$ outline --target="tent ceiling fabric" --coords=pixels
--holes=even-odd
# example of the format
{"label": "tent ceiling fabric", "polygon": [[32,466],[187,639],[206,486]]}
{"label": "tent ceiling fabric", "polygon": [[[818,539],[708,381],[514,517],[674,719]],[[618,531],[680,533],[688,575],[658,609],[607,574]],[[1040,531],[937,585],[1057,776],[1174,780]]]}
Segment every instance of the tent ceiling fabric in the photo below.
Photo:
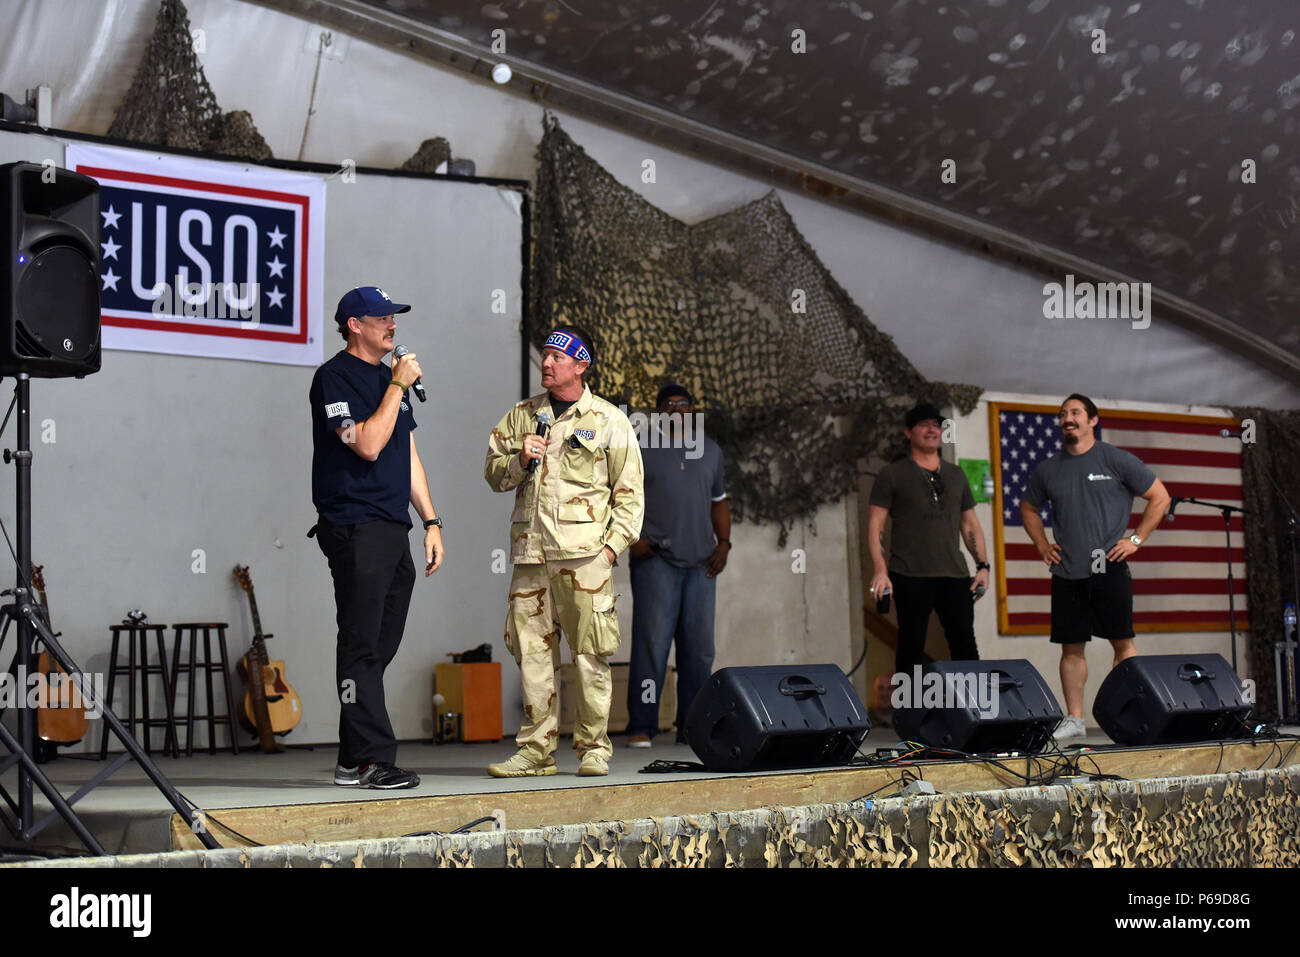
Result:
{"label": "tent ceiling fabric", "polygon": [[[361,4],[425,24],[490,50],[494,30],[505,30],[506,55],[629,96],[822,167],[984,221],[1180,297],[1275,345],[1294,367],[1300,360],[1300,163],[1295,154],[1300,105],[1300,9],[1292,0],[1257,0],[1245,5],[1205,0],[1145,0],[1107,4],[1074,0],[1008,0],[791,3],[780,0],[647,0],[627,5],[578,0],[471,2],[466,0],[362,0]],[[944,160],[955,162],[956,183],[942,182]],[[797,29],[806,37],[806,53],[794,53]]]}

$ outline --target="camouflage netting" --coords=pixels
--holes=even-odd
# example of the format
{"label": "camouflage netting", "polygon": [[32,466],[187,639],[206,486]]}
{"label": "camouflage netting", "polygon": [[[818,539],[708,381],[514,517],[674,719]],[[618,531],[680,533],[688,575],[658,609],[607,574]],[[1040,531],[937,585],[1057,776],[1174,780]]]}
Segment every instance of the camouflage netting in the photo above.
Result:
{"label": "camouflage netting", "polygon": [[1254,439],[1245,446],[1242,470],[1242,502],[1246,512],[1243,521],[1251,631],[1241,637],[1250,663],[1246,669],[1257,682],[1256,713],[1269,720],[1279,719],[1274,651],[1275,644],[1282,640],[1283,607],[1294,599],[1292,559],[1287,540],[1287,520],[1288,512],[1273,483],[1280,485],[1284,498],[1300,510],[1300,410],[1278,411],[1259,408],[1234,408],[1232,413],[1240,422],[1254,422]]}
{"label": "camouflage netting", "polygon": [[442,136],[424,140],[415,154],[403,163],[399,168],[404,171],[427,173],[435,173],[443,162],[450,164],[451,158],[450,142]]}
{"label": "camouflage netting", "polygon": [[774,192],[733,211],[693,225],[672,218],[623,185],[585,153],[548,114],[539,153],[532,292],[534,342],[540,347],[552,326],[565,321],[585,327],[594,339],[599,390],[612,401],[651,409],[658,387],[669,378],[689,387],[705,415],[706,429],[726,453],[728,494],[737,519],[780,524],[782,545],[791,525],[856,488],[858,460],[898,450],[903,411],[919,399],[969,413],[980,395],[979,387],[929,381],[922,376],[887,335],[878,330],[817,258]]}
{"label": "camouflage netting", "polygon": [[270,149],[246,111],[222,113],[198,59],[186,9],[181,0],[162,0],[153,34],[148,43],[131,86],[108,131],[110,137],[141,143],[219,153],[259,160],[271,157]]}

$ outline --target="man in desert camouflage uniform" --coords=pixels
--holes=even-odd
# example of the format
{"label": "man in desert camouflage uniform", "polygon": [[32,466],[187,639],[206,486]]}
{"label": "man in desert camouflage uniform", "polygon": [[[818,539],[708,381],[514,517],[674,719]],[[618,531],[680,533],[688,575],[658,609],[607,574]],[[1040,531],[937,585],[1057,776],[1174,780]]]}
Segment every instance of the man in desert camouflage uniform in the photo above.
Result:
{"label": "man in desert camouflage uniform", "polygon": [[[542,384],[547,391],[516,404],[491,432],[484,477],[495,492],[516,491],[511,522],[511,561],[515,567],[510,587],[505,642],[520,668],[525,716],[516,739],[519,750],[510,760],[489,766],[488,773],[499,778],[556,774],[554,755],[559,733],[554,674],[560,663],[558,630],[562,629],[573,656],[578,685],[573,746],[580,756],[579,776],[606,775],[612,751],[607,731],[613,684],[607,658],[621,643],[611,576],[615,559],[639,536],[644,509],[642,459],[632,426],[622,411],[593,394],[582,378],[593,362],[588,335],[564,328],[549,336],[542,357]],[[552,423],[545,438],[536,433],[542,414]]]}

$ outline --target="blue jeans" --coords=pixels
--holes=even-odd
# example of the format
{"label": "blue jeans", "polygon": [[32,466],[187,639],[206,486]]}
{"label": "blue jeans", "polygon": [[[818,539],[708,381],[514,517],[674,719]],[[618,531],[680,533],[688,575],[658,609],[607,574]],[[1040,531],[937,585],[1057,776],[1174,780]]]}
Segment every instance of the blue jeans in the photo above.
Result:
{"label": "blue jeans", "polygon": [[659,727],[660,698],[664,683],[670,647],[676,636],[677,700],[677,736],[685,735],[685,720],[691,704],[711,675],[714,656],[714,624],[716,580],[707,576],[704,567],[682,568],[671,564],[656,554],[644,560],[633,560],[629,566],[634,601],[631,658],[628,692],[629,735],[647,735],[653,738]]}

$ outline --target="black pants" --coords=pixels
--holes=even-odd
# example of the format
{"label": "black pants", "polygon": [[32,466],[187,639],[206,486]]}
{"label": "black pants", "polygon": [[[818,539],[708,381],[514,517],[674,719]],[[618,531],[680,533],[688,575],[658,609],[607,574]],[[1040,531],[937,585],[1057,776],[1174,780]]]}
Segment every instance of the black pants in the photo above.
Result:
{"label": "black pants", "polygon": [[923,663],[925,642],[931,611],[937,612],[953,660],[979,660],[973,628],[973,596],[970,590],[970,580],[966,578],[934,578],[912,577],[890,572],[899,629],[898,647],[896,653],[896,672],[911,675],[914,666]]}
{"label": "black pants", "polygon": [[320,520],[317,527],[317,542],[328,561],[333,580],[337,614],[336,676],[341,703],[339,725],[339,764],[349,768],[373,762],[396,763],[397,744],[385,704],[383,677],[400,644],[416,574],[410,551],[407,526],[393,521],[379,520],[355,525],[333,525]]}

